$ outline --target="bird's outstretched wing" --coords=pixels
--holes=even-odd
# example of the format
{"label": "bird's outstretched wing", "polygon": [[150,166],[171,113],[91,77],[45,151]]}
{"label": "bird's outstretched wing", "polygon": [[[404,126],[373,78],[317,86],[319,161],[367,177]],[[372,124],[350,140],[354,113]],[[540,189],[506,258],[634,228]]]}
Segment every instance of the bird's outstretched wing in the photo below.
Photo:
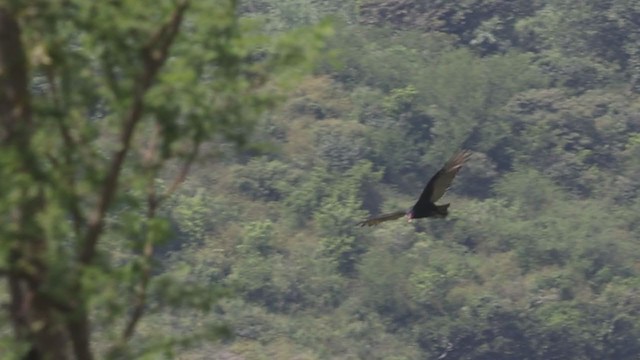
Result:
{"label": "bird's outstretched wing", "polygon": [[403,217],[406,213],[405,211],[398,211],[392,213],[375,216],[360,222],[356,225],[363,227],[364,226],[372,226],[377,225],[382,222],[393,220]]}
{"label": "bird's outstretched wing", "polygon": [[434,203],[440,199],[451,185],[454,178],[464,163],[471,156],[471,152],[468,150],[461,150],[449,159],[441,169],[433,176],[425,187],[417,203],[422,203],[427,202]]}

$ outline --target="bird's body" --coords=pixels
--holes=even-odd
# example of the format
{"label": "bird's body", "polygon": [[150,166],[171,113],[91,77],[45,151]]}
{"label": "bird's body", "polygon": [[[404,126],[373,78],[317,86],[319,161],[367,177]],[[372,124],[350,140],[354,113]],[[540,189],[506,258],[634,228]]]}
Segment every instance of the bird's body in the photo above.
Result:
{"label": "bird's body", "polygon": [[419,198],[412,208],[407,211],[399,211],[370,218],[358,223],[361,226],[373,226],[385,221],[394,220],[404,216],[410,221],[414,219],[431,217],[442,218],[448,216],[448,208],[450,204],[437,205],[434,203],[441,198],[450,186],[455,176],[471,153],[467,150],[462,150],[452,157],[428,182]]}
{"label": "bird's body", "polygon": [[448,214],[448,208],[450,204],[438,205],[431,203],[427,203],[426,205],[418,208],[414,207],[409,211],[407,213],[411,219],[423,218],[430,217],[445,218]]}

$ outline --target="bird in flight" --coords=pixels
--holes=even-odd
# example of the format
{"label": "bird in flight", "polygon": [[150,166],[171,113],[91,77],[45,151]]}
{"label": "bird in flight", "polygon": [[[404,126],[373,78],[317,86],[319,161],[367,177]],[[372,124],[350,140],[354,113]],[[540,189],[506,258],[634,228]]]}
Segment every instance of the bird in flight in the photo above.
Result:
{"label": "bird in flight", "polygon": [[435,202],[439,200],[445,193],[452,183],[454,178],[465,162],[470,157],[471,153],[469,150],[461,150],[448,160],[445,164],[430,180],[427,184],[416,203],[407,211],[397,211],[392,213],[375,216],[360,222],[356,225],[363,226],[373,226],[385,221],[394,220],[405,216],[410,223],[413,219],[430,217],[443,218],[448,215],[448,208],[450,204],[436,205]]}

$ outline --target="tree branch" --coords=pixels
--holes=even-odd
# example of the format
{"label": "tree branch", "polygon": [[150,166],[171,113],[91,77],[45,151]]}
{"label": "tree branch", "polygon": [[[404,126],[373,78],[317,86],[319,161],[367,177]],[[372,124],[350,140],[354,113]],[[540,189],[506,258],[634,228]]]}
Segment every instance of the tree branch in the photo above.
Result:
{"label": "tree branch", "polygon": [[[26,83],[27,79],[26,61],[20,37],[20,28],[12,13],[2,5],[0,9],[0,142],[2,150],[12,147],[19,152],[23,152],[28,141],[28,135],[26,131],[31,121],[29,99]],[[13,270],[23,256],[15,244],[8,254],[7,261],[9,267],[3,275],[7,277],[10,297],[9,313],[16,337],[24,340],[29,334],[27,319],[22,315],[22,305],[26,296],[22,281]],[[19,218],[19,209],[12,217]]]}
{"label": "tree branch", "polygon": [[126,157],[130,149],[133,133],[143,114],[144,106],[144,96],[152,84],[159,70],[166,60],[170,48],[182,22],[183,15],[189,4],[189,0],[183,0],[176,7],[170,21],[159,29],[142,52],[145,68],[137,87],[134,91],[133,102],[127,116],[124,120],[119,142],[121,147],[113,156],[95,211],[89,222],[88,229],[79,256],[79,261],[84,264],[90,263],[94,258],[98,240],[104,228],[105,217],[108,209],[111,204],[117,190],[118,180]]}
{"label": "tree branch", "polygon": [[[139,321],[143,316],[146,303],[147,289],[151,274],[151,259],[153,252],[153,242],[147,233],[142,254],[143,266],[142,266],[140,282],[137,290],[132,313],[125,327],[122,338],[123,342],[128,341],[132,336]],[[147,221],[155,218],[158,203],[156,195],[155,185],[153,183],[153,176],[149,187]]]}
{"label": "tree branch", "polygon": [[30,343],[32,347],[31,353],[35,354],[46,353],[48,357],[66,359],[68,354],[66,346],[66,334],[59,326],[56,308],[68,308],[66,305],[52,299],[42,291],[41,286],[47,275],[47,265],[45,259],[47,240],[35,218],[47,206],[43,194],[43,185],[50,180],[40,164],[41,160],[30,145],[34,129],[31,113],[30,93],[28,89],[28,64],[21,38],[21,29],[15,16],[7,7],[0,5],[0,150],[8,150],[16,156],[20,164],[16,170],[30,179],[29,189],[17,187],[20,192],[19,202],[11,212],[11,217],[18,229],[9,241],[10,249],[6,255],[8,268],[6,273],[10,298],[9,313],[16,339]]}
{"label": "tree branch", "polygon": [[187,157],[180,170],[169,187],[165,191],[160,197],[159,202],[163,202],[167,198],[172,195],[185,180],[188,174],[193,163],[199,154],[200,146],[199,142],[194,145],[193,150]]}
{"label": "tree branch", "polygon": [[[151,275],[151,260],[153,253],[154,245],[151,239],[147,237],[143,248],[142,259],[144,263],[140,280],[134,303],[133,311],[125,327],[122,337],[123,343],[129,340],[133,335],[137,324],[144,314],[146,303],[148,285]],[[157,209],[163,201],[171,195],[187,177],[190,167],[197,157],[201,143],[197,142],[183,164],[179,172],[167,190],[161,196],[157,196],[156,187],[154,183],[155,176],[150,177],[149,191],[147,199],[148,208],[147,215],[147,221],[155,217]],[[152,170],[155,169],[153,159],[157,156],[158,148],[152,140],[149,149],[145,154],[146,162]]]}
{"label": "tree branch", "polygon": [[20,37],[20,28],[8,9],[0,7],[0,52],[0,145],[8,145],[18,142],[26,142],[26,133],[31,124],[31,113],[30,100],[27,90],[27,77],[26,60]]}
{"label": "tree branch", "polygon": [[[182,22],[183,16],[189,4],[189,0],[182,0],[177,6],[173,13],[169,22],[161,27],[142,50],[142,57],[144,65],[144,69],[135,89],[131,106],[123,121],[119,139],[120,148],[114,153],[99,197],[97,206],[89,221],[87,231],[78,253],[78,261],[82,264],[88,264],[92,262],[95,256],[97,244],[104,227],[105,217],[118,188],[118,181],[127,155],[130,149],[134,132],[144,113],[144,96],[153,83],[159,70],[167,59],[169,50]],[[78,338],[72,337],[77,358],[83,358],[87,354],[82,353],[83,348],[82,344],[88,341],[87,337],[90,331],[88,320],[86,316],[86,310],[80,308],[76,310],[82,313],[77,317],[77,321],[69,321],[68,326],[70,333],[77,333],[88,334]]]}

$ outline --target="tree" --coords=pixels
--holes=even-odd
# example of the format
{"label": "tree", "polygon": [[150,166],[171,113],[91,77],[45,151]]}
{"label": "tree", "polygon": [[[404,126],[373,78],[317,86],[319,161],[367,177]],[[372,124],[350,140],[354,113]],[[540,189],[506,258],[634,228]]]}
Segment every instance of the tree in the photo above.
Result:
{"label": "tree", "polygon": [[516,25],[522,44],[532,50],[540,53],[539,59],[541,65],[551,76],[554,82],[561,84],[580,91],[599,88],[606,84],[627,82],[632,91],[638,91],[638,66],[639,62],[637,42],[640,36],[638,29],[638,18],[640,7],[637,2],[626,0],[614,0],[608,1],[586,0],[577,5],[574,1],[560,0],[553,0],[544,2],[544,7],[528,18],[521,19]]}
{"label": "tree", "polygon": [[7,312],[13,332],[9,339],[16,357],[28,354],[29,358],[92,359],[96,353],[91,336],[100,327],[101,338],[96,342],[111,355],[129,358],[166,342],[136,341],[136,347],[129,344],[144,313],[171,303],[171,294],[185,294],[174,301],[207,309],[217,296],[209,289],[195,289],[200,295],[191,297],[180,289],[180,284],[163,277],[161,287],[154,281],[154,246],[170,237],[170,227],[160,206],[185,179],[195,159],[203,152],[203,143],[209,150],[227,142],[245,147],[258,115],[275,105],[291,82],[308,70],[330,28],[323,26],[307,31],[264,38],[256,25],[238,17],[237,1],[194,2],[187,0],[91,2],[75,0],[67,1],[0,1],[0,179],[0,222],[0,275],[7,285],[9,302]]}
{"label": "tree", "polygon": [[476,49],[483,54],[503,51],[517,43],[517,38],[514,33],[515,24],[518,19],[531,15],[542,6],[540,1],[471,0],[425,2],[413,0],[373,0],[364,2],[360,8],[360,21],[369,24],[390,24],[395,27],[402,28],[419,29],[423,31],[448,33],[455,35],[459,43],[464,44]]}

